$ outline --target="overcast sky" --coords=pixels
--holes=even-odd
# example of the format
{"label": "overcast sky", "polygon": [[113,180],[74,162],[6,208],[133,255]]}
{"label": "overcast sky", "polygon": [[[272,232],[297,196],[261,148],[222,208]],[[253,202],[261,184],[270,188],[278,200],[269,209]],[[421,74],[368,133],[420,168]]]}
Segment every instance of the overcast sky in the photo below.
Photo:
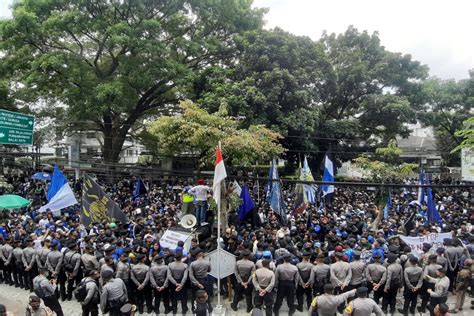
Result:
{"label": "overcast sky", "polygon": [[[324,30],[339,33],[344,32],[349,25],[353,25],[360,30],[379,31],[382,43],[388,50],[411,54],[414,58],[429,66],[432,75],[447,79],[451,78],[460,79],[468,77],[468,69],[474,69],[474,20],[473,16],[474,8],[474,0],[316,0],[254,0],[255,6],[266,7],[270,9],[265,18],[267,22],[267,28],[278,26],[297,35],[307,35],[314,39],[318,39]],[[13,0],[0,0],[0,17],[7,17],[11,16],[9,8]]]}

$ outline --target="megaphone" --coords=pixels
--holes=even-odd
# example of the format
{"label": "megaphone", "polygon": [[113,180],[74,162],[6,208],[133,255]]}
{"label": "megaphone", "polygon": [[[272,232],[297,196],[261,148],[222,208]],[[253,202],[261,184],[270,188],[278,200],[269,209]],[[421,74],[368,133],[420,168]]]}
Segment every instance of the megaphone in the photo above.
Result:
{"label": "megaphone", "polygon": [[187,214],[182,217],[180,222],[179,223],[182,227],[188,229],[192,228],[197,224],[197,220],[195,216],[191,214]]}

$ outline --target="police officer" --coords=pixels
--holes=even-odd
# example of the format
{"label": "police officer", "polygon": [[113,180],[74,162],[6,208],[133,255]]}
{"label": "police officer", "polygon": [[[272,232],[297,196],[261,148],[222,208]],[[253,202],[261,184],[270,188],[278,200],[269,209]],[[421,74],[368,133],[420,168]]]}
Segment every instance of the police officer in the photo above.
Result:
{"label": "police officer", "polygon": [[[46,261],[46,268],[49,272],[52,279],[57,279],[61,286],[62,279],[65,282],[66,277],[62,269],[62,265],[63,257],[62,253],[58,249],[59,245],[59,241],[55,239],[52,241],[51,246],[52,250],[47,254]],[[56,295],[59,297],[58,293],[61,292],[61,297],[64,302],[66,297],[66,293],[64,285],[58,290],[56,286]]]}
{"label": "police officer", "polygon": [[250,259],[251,252],[246,249],[241,253],[242,259],[238,260],[236,263],[234,275],[235,275],[236,281],[234,292],[234,296],[233,301],[231,305],[232,310],[237,311],[237,305],[243,295],[245,295],[247,306],[247,313],[249,313],[253,308],[252,300],[253,286],[251,283],[251,279],[252,275],[255,271],[255,265]]}
{"label": "police officer", "polygon": [[13,248],[11,245],[11,238],[8,236],[9,237],[5,238],[5,243],[2,250],[1,257],[1,261],[3,261],[5,283],[10,285],[10,286],[14,284],[12,278],[13,256]]}
{"label": "police officer", "polygon": [[24,267],[22,259],[23,256],[22,241],[18,239],[17,238],[14,242],[15,248],[13,249],[13,253],[14,271],[13,278],[15,283],[15,287],[25,288],[24,277],[25,274]]}
{"label": "police officer", "polygon": [[[120,256],[119,261],[117,264],[116,274],[116,278],[118,278],[122,280],[126,286],[128,294],[129,293],[133,293],[132,289],[132,285],[130,279],[130,274],[131,266],[129,262],[129,258],[126,252],[124,251]],[[129,300],[132,303],[136,302],[131,294]]]}
{"label": "police officer", "polygon": [[422,268],[418,266],[418,258],[411,256],[408,264],[405,268],[404,275],[405,284],[404,295],[404,300],[405,298],[403,309],[399,309],[398,311],[406,316],[408,315],[408,311],[409,309],[411,314],[414,314],[418,295],[423,283],[423,272]]}
{"label": "police officer", "polygon": [[350,303],[351,309],[352,307],[352,312],[351,316],[363,316],[372,315],[373,312],[376,316],[380,316],[384,315],[382,310],[375,301],[367,297],[368,295],[368,287],[359,287],[356,291],[357,298]]}
{"label": "police officer", "polygon": [[23,250],[22,260],[25,271],[25,287],[31,291],[29,292],[33,292],[33,285],[32,280],[36,277],[37,273],[36,260],[36,252],[32,245],[33,240],[29,237],[25,240],[26,246]]}
{"label": "police officer", "polygon": [[130,276],[134,286],[137,305],[139,312],[142,313],[144,312],[144,303],[146,302],[147,309],[147,313],[152,313],[153,306],[152,305],[152,295],[149,282],[150,276],[149,271],[150,267],[145,264],[146,258],[145,254],[138,254],[137,259],[138,263],[131,268],[131,272]]}
{"label": "police officer", "polygon": [[450,286],[449,291],[452,291],[456,276],[459,269],[459,260],[460,258],[458,249],[455,248],[453,244],[453,240],[448,238],[447,238],[443,240],[443,242],[445,246],[445,251],[444,256],[446,257],[447,261],[447,274],[446,274],[450,281]]}
{"label": "police officer", "polygon": [[33,279],[33,285],[34,291],[43,301],[45,305],[55,312],[57,316],[63,316],[63,312],[61,306],[55,293],[57,285],[56,284],[56,280],[52,279],[48,282],[47,275],[47,270],[41,267],[38,272],[39,272],[38,276]]}
{"label": "police officer", "polygon": [[330,275],[330,266],[324,262],[326,257],[323,253],[319,253],[316,258],[316,263],[313,268],[314,278],[314,283],[313,294],[316,295],[323,294],[324,292],[324,285],[328,283],[329,283]]}
{"label": "police officer", "polygon": [[47,256],[51,250],[50,249],[50,240],[48,239],[44,239],[46,240],[41,241],[41,248],[37,249],[36,254],[36,264],[38,269],[43,268],[47,270],[46,266],[46,262]]}
{"label": "police officer", "polygon": [[177,312],[177,304],[178,300],[181,301],[182,309],[182,313],[186,314],[188,310],[187,303],[187,294],[185,286],[188,276],[188,266],[181,261],[182,257],[182,252],[175,252],[175,261],[168,265],[168,279],[169,283],[171,300],[172,304],[172,309],[174,316]]}
{"label": "police officer", "polygon": [[87,244],[84,249],[85,253],[81,256],[81,260],[84,268],[84,275],[90,275],[90,272],[96,270],[98,271],[100,268],[99,262],[98,261],[94,254],[94,247],[91,245]]}
{"label": "police officer", "polygon": [[277,289],[277,296],[274,307],[274,312],[275,316],[279,316],[279,310],[282,304],[284,298],[286,298],[289,310],[289,315],[292,315],[295,311],[294,303],[295,299],[295,290],[298,283],[298,271],[297,267],[291,264],[292,255],[288,253],[283,256],[284,263],[278,265],[275,271],[275,286]]}
{"label": "police officer", "polygon": [[361,258],[361,252],[357,251],[353,251],[353,259],[355,260],[350,263],[351,273],[352,277],[348,287],[350,289],[356,289],[362,286],[366,286],[366,274],[365,272],[366,266],[364,262],[360,260]]}
{"label": "police officer", "polygon": [[296,266],[298,270],[298,286],[296,291],[296,295],[298,304],[296,309],[301,312],[303,311],[303,300],[305,294],[306,296],[307,307],[309,310],[309,307],[313,298],[312,295],[312,290],[314,279],[314,272],[313,270],[314,266],[309,261],[311,253],[305,250],[302,254],[302,262],[298,263]]}
{"label": "police officer", "polygon": [[154,257],[152,265],[150,269],[150,282],[153,289],[154,295],[154,310],[155,314],[159,315],[160,311],[159,312],[160,303],[162,300],[165,310],[165,314],[168,314],[171,310],[168,285],[168,267],[164,263],[164,257],[162,254]]}
{"label": "police officer", "polygon": [[106,270],[101,276],[104,282],[104,286],[102,288],[102,292],[100,296],[100,308],[104,314],[108,312],[110,316],[122,316],[122,313],[120,311],[121,307],[127,303],[128,299],[128,294],[125,285],[122,280],[117,278],[113,278],[113,272]]}
{"label": "police officer", "polygon": [[421,290],[420,291],[421,301],[421,305],[416,309],[420,312],[425,314],[428,301],[429,301],[430,297],[428,290],[434,289],[435,282],[430,280],[437,277],[437,271],[442,267],[437,264],[437,256],[434,254],[428,256],[428,265],[424,266],[423,275],[424,278]]}
{"label": "police officer", "polygon": [[435,283],[434,290],[428,288],[428,294],[430,295],[430,299],[429,308],[431,316],[435,315],[434,313],[434,309],[438,304],[442,303],[446,303],[449,289],[450,285],[450,281],[446,274],[447,271],[442,267],[437,270],[437,278],[433,278],[428,275],[425,276],[428,280]]}
{"label": "police officer", "polygon": [[349,263],[343,261],[343,253],[339,252],[335,253],[336,262],[330,265],[330,275],[331,283],[334,285],[336,294],[343,293],[346,288],[349,284],[352,276],[352,272]]}
{"label": "police officer", "polygon": [[86,290],[86,296],[83,302],[81,302],[82,310],[82,316],[98,316],[99,312],[98,313],[99,306],[98,308],[99,300],[99,282],[100,274],[97,270],[87,271],[86,275],[88,275],[80,282],[85,284]]}
{"label": "police officer", "polygon": [[[212,286],[211,282],[209,282],[208,278],[208,274],[211,270],[211,266],[209,261],[204,260],[203,256],[204,256],[202,249],[198,248],[194,250],[194,253],[196,260],[192,262],[189,266],[189,278],[192,284],[192,297],[194,302],[196,295],[196,291],[200,289],[205,290],[210,298],[212,296]],[[194,303],[192,307],[194,309]]]}
{"label": "police officer", "polygon": [[384,286],[386,282],[386,269],[381,263],[382,258],[381,255],[377,253],[373,255],[374,263],[369,264],[366,269],[366,275],[368,291],[370,293],[373,289],[374,293],[374,301],[379,305],[380,300],[383,296],[384,292]]}
{"label": "police officer", "polygon": [[273,290],[275,283],[275,274],[270,268],[270,261],[266,259],[262,261],[262,267],[256,270],[252,278],[252,282],[256,292],[254,300],[254,307],[261,310],[263,304],[265,304],[266,310],[266,316],[272,316],[273,294]]}
{"label": "police officer", "polygon": [[385,294],[384,294],[382,302],[382,310],[387,314],[387,308],[390,304],[390,313],[393,315],[395,312],[396,299],[397,293],[399,288],[403,286],[403,269],[401,265],[397,261],[398,258],[396,254],[390,252],[387,256],[388,265],[386,275],[387,273],[387,278],[384,289]]}
{"label": "police officer", "polygon": [[329,283],[324,286],[324,294],[315,297],[312,302],[310,308],[310,315],[312,312],[317,310],[319,315],[324,316],[331,316],[336,315],[336,312],[339,306],[344,304],[347,299],[354,296],[357,291],[354,289],[338,295],[334,295],[335,288],[333,284]]}
{"label": "police officer", "polygon": [[68,251],[64,254],[63,265],[63,269],[67,278],[67,293],[66,298],[71,301],[72,295],[75,288],[80,282],[82,279],[81,256],[78,252],[78,248],[76,240],[71,240],[68,244]]}

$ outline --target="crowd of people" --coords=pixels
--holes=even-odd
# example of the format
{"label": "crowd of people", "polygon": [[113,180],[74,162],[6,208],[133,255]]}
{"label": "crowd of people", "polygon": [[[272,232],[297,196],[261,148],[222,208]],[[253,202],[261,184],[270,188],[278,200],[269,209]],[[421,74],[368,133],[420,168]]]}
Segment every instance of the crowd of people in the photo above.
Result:
{"label": "crowd of people", "polygon": [[[455,295],[456,302],[449,312],[455,313],[463,308],[466,295],[474,290],[472,275],[474,271],[473,197],[471,188],[437,188],[434,192],[441,218],[440,222],[428,223],[424,207],[412,202],[417,199],[417,189],[411,188],[392,192],[392,206],[386,219],[382,215],[382,209],[377,204],[377,189],[361,187],[341,187],[333,194],[298,214],[293,214],[294,186],[284,186],[283,193],[287,208],[287,217],[285,221],[273,212],[265,200],[265,185],[249,184],[256,207],[252,215],[242,219],[236,209],[230,209],[227,220],[228,226],[220,236],[216,236],[214,213],[211,207],[211,190],[201,178],[194,184],[179,179],[165,180],[157,182],[147,181],[147,193],[133,199],[135,178],[123,179],[112,182],[98,180],[106,192],[128,216],[129,222],[95,222],[88,228],[80,223],[80,205],[67,208],[55,215],[51,212],[38,213],[39,206],[46,204],[47,183],[22,177],[9,177],[10,191],[32,200],[30,207],[10,213],[4,213],[0,225],[0,282],[34,292],[29,300],[35,305],[39,299],[58,315],[63,315],[61,301],[76,299],[81,303],[83,315],[98,315],[100,310],[111,315],[131,315],[135,313],[176,314],[191,311],[197,315],[210,315],[213,306],[212,299],[217,290],[230,299],[234,311],[278,316],[285,299],[291,316],[296,310],[324,316],[347,310],[353,315],[395,314],[397,293],[403,290],[403,304],[399,312],[405,315],[417,311],[434,315],[448,315],[447,295]],[[175,249],[163,248],[159,242],[166,229],[178,226],[183,214],[196,214],[198,228],[189,248],[181,241]],[[235,274],[221,281],[221,288],[217,289],[206,254],[215,249],[218,242],[227,251],[236,256]],[[423,255],[418,258],[398,235],[419,236],[443,232],[451,232],[451,237],[444,240],[443,245],[424,244]],[[70,184],[80,198],[81,180]]]}

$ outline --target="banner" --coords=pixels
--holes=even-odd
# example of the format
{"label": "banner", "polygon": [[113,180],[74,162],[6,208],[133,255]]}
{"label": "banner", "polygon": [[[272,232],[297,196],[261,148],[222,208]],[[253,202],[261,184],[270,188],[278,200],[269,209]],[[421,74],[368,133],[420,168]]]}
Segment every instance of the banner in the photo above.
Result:
{"label": "banner", "polygon": [[[162,248],[168,248],[172,251],[174,251],[177,247],[179,241],[181,241],[186,242],[191,235],[192,233],[188,231],[179,230],[171,229],[167,229],[163,235],[160,240],[160,244]],[[185,245],[184,250],[185,253],[187,253],[189,249],[189,245]]]}
{"label": "banner", "polygon": [[91,225],[94,222],[101,222],[105,220],[110,221],[110,217],[120,221],[122,224],[127,223],[128,219],[124,212],[122,211],[117,203],[107,196],[100,186],[90,177],[86,175],[83,187],[82,202],[81,219],[81,223],[87,226]]}
{"label": "banner", "polygon": [[398,236],[401,240],[411,247],[412,251],[411,253],[418,258],[423,254],[423,243],[427,243],[432,245],[432,249],[436,249],[443,246],[443,240],[447,238],[452,238],[452,233],[430,233],[429,235],[416,237]]}

